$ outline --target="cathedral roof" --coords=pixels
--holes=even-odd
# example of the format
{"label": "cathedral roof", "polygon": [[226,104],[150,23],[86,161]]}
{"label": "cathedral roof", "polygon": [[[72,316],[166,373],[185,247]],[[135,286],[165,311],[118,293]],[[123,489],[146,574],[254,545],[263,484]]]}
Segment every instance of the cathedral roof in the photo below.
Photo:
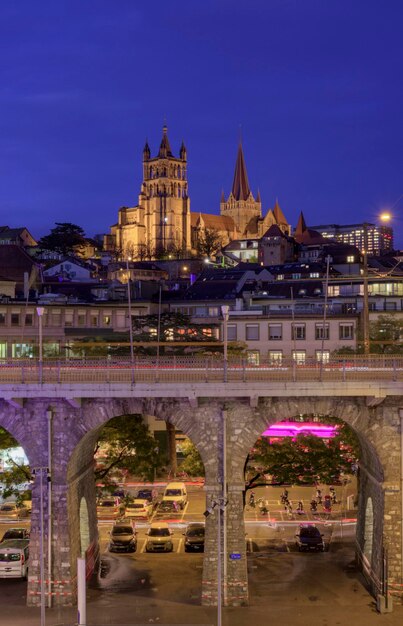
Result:
{"label": "cathedral roof", "polygon": [[208,214],[209,213],[191,213],[191,227],[197,227],[201,220],[205,228],[224,231],[232,232],[236,230],[236,226],[234,221],[232,217],[228,216]]}
{"label": "cathedral roof", "polygon": [[163,135],[159,150],[158,157],[162,158],[169,157],[173,157],[169,142],[168,138],[167,131],[168,130],[166,125],[164,125],[163,128]]}
{"label": "cathedral roof", "polygon": [[239,144],[237,157],[234,176],[232,190],[232,194],[236,200],[246,200],[249,196],[251,192],[250,190],[247,173],[241,141]]}
{"label": "cathedral roof", "polygon": [[301,212],[299,217],[295,232],[295,235],[301,236],[306,229],[306,224],[303,213]]}

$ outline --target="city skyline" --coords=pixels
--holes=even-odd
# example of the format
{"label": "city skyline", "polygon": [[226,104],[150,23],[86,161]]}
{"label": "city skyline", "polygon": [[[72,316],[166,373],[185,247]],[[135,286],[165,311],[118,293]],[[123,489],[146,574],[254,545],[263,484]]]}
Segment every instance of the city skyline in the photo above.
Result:
{"label": "city skyline", "polygon": [[112,9],[103,0],[94,7],[76,2],[56,6],[46,0],[38,7],[24,1],[17,7],[6,7],[1,28],[4,51],[3,88],[0,95],[3,139],[0,155],[3,177],[0,198],[3,225],[27,226],[36,239],[49,232],[56,222],[70,221],[83,227],[88,235],[109,232],[121,206],[136,206],[142,178],[142,149],[147,138],[153,154],[160,143],[162,124],[166,121],[174,155],[184,139],[188,152],[191,211],[218,214],[222,188],[227,196],[231,188],[240,132],[252,192],[261,191],[263,213],[277,201],[294,227],[302,210],[308,224],[376,222],[383,209],[392,210],[396,247],[403,247],[401,170],[403,130],[400,123],[401,81],[397,80],[403,56],[399,30],[403,7],[393,0],[379,12],[377,2],[339,3],[336,7],[310,0],[302,6],[296,2],[219,3],[208,1],[196,10],[180,1],[168,7],[158,0],[151,8],[135,8],[127,1]]}

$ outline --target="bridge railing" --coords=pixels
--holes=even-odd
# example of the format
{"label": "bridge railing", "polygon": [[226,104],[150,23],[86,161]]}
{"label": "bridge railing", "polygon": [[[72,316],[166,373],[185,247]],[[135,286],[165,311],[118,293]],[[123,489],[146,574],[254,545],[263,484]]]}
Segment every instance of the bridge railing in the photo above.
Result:
{"label": "bridge railing", "polygon": [[307,359],[303,362],[284,356],[280,361],[262,357],[258,364],[252,364],[244,357],[231,357],[225,365],[222,356],[163,356],[159,357],[135,356],[133,362],[128,357],[72,359],[66,360],[46,359],[41,362],[37,359],[19,359],[1,360],[0,365],[0,384],[71,384],[144,383],[153,384],[164,383],[255,382],[294,382],[311,381],[334,382],[369,381],[403,381],[403,356],[382,355],[337,357],[331,359],[323,364],[314,359]]}

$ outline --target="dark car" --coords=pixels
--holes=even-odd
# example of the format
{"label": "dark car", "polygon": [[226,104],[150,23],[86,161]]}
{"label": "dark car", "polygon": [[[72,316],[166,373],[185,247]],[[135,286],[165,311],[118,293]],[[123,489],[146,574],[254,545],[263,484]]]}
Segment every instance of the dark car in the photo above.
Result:
{"label": "dark car", "polygon": [[25,528],[9,528],[4,534],[2,538],[0,543],[10,539],[19,539],[24,540],[29,539],[30,535],[29,530]]}
{"label": "dark car", "polygon": [[318,528],[314,525],[302,525],[299,530],[296,534],[296,544],[299,551],[307,550],[308,551],[325,551],[325,544],[323,540],[323,535]]}
{"label": "dark car", "polygon": [[202,552],[204,551],[205,531],[204,524],[200,523],[192,523],[187,526],[185,533],[183,533],[185,537],[185,541],[184,546],[185,552],[195,551]]}
{"label": "dark car", "polygon": [[154,508],[157,504],[158,498],[158,492],[154,489],[149,488],[145,488],[138,491],[136,498],[137,499],[147,500],[148,502],[152,503]]}
{"label": "dark car", "polygon": [[136,552],[137,544],[136,532],[133,525],[129,522],[115,523],[110,534],[109,552]]}

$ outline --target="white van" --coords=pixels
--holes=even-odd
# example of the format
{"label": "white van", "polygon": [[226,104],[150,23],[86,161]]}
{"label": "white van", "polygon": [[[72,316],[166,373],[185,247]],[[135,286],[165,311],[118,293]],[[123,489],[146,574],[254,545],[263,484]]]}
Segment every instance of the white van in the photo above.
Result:
{"label": "white van", "polygon": [[15,539],[13,540],[6,540],[0,544],[0,578],[20,578],[27,579],[28,575],[29,557],[29,541]]}
{"label": "white van", "polygon": [[162,501],[165,502],[169,501],[176,502],[181,509],[183,509],[187,502],[187,492],[185,484],[181,482],[172,482],[167,484],[164,492]]}

